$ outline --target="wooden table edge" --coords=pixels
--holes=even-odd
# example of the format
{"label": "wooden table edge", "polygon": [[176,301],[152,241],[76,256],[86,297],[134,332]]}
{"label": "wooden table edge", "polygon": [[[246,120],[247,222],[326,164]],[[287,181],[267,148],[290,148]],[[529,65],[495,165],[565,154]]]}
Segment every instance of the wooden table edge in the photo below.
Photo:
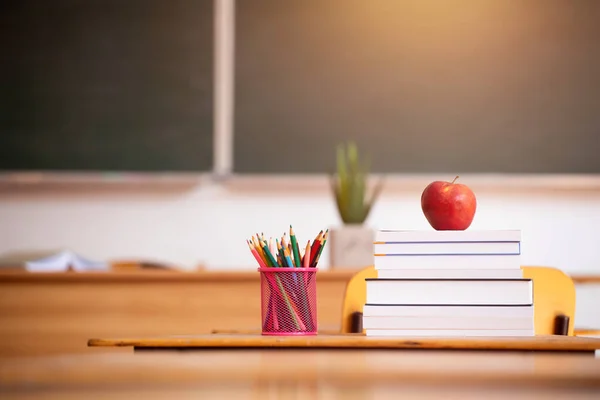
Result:
{"label": "wooden table edge", "polygon": [[405,349],[455,350],[536,351],[571,352],[594,352],[600,348],[600,339],[568,336],[540,336],[539,340],[528,338],[381,338],[367,337],[361,334],[335,335],[320,335],[309,337],[272,337],[257,335],[214,335],[179,337],[115,339],[93,338],[88,340],[88,347],[131,347],[135,349],[189,349],[267,349],[274,348],[307,349]]}
{"label": "wooden table edge", "polygon": [[[124,271],[90,272],[46,272],[35,273],[23,271],[6,271],[0,268],[0,283],[90,283],[94,284],[111,283],[143,283],[147,282],[168,283],[213,282],[229,283],[236,282],[254,282],[258,285],[260,281],[260,275],[256,270],[242,271],[218,271],[214,270],[192,271],[154,270]],[[353,276],[354,272],[346,271],[318,270],[317,275],[318,282],[341,281],[347,281]]]}

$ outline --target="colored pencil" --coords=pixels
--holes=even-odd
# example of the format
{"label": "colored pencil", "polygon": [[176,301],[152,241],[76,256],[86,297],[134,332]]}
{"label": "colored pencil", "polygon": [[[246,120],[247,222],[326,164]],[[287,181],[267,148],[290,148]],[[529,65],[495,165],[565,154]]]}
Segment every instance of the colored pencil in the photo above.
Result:
{"label": "colored pencil", "polygon": [[303,268],[308,268],[309,266],[309,262],[311,249],[310,240],[308,240],[303,259]]}
{"label": "colored pencil", "polygon": [[286,235],[284,232],[281,242],[284,259],[288,268],[294,268],[294,263],[292,257],[292,253],[290,252],[289,243],[287,243],[286,239]]}
{"label": "colored pencil", "polygon": [[311,265],[311,267],[316,267],[320,258],[322,252],[325,246],[328,236],[328,230],[326,230],[326,231],[322,238],[320,242],[320,245],[316,256],[314,260]]}
{"label": "colored pencil", "polygon": [[301,259],[298,246],[297,239],[293,230],[292,225],[290,225],[290,237],[292,249],[293,257],[294,255],[295,265],[296,267],[300,267],[302,266],[301,261]]}
{"label": "colored pencil", "polygon": [[[292,259],[288,249],[287,248],[284,248],[284,254],[285,260],[287,264],[287,267],[292,268],[294,267]],[[296,274],[295,272],[294,275]]]}
{"label": "colored pencil", "polygon": [[253,255],[259,264],[261,268],[266,268],[267,266],[264,262],[260,256],[257,251],[250,242],[250,241],[247,240],[247,243]]}
{"label": "colored pencil", "polygon": [[264,242],[260,242],[262,241],[258,238],[256,238],[255,242],[255,246],[259,249],[259,253],[266,259],[266,255],[264,251]]}
{"label": "colored pencil", "polygon": [[263,246],[263,250],[271,267],[277,267],[278,265],[276,260],[273,256],[266,243],[264,243]]}
{"label": "colored pencil", "polygon": [[280,243],[283,251],[284,250],[287,248],[287,244],[285,232],[284,234],[281,238]]}
{"label": "colored pencil", "polygon": [[279,325],[277,315],[277,307],[274,305],[275,301],[274,296],[269,296],[269,301],[267,307],[267,313],[263,327],[264,330],[272,330],[279,331]]}
{"label": "colored pencil", "polygon": [[254,236],[251,241],[251,243],[254,248],[257,252],[263,261],[266,267],[267,266],[270,265],[269,264],[266,256],[263,249],[262,248],[259,243],[258,240],[254,240]]}
{"label": "colored pencil", "polygon": [[320,245],[320,239],[322,238],[323,232],[324,231],[320,231],[320,232],[315,239],[312,244],[311,247],[309,254],[309,266],[312,266],[317,253]]}
{"label": "colored pencil", "polygon": [[266,267],[303,268],[316,267],[323,251],[328,238],[328,230],[321,230],[312,242],[308,239],[306,249],[301,249],[296,236],[290,224],[290,238],[288,241],[286,232],[283,233],[281,239],[272,237],[267,240],[263,233],[257,233],[250,238],[247,243],[251,251],[255,250],[259,258],[258,262]]}
{"label": "colored pencil", "polygon": [[297,329],[301,329],[301,325],[302,323],[296,311],[292,305],[287,293],[284,289],[279,276],[275,275],[275,280],[279,290],[279,293],[283,299],[289,311],[295,325]]}
{"label": "colored pencil", "polygon": [[279,252],[277,252],[277,248],[275,246],[272,238],[270,238],[269,241],[269,249],[273,255],[275,255]]}
{"label": "colored pencil", "polygon": [[283,249],[281,244],[277,238],[276,237],[275,242],[277,251],[278,259],[279,261],[280,259],[280,267],[285,267],[284,256]]}

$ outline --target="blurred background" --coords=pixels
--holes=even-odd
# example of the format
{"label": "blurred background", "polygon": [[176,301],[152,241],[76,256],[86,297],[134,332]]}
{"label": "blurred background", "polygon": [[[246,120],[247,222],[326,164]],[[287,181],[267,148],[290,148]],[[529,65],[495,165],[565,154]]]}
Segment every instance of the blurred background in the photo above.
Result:
{"label": "blurred background", "polygon": [[[420,192],[433,180],[452,180],[456,175],[477,194],[478,210],[471,229],[522,229],[522,264],[553,266],[571,274],[600,275],[600,78],[600,3],[594,0],[379,0],[227,1],[214,0],[4,0],[0,6],[1,84],[0,97],[0,260],[6,267],[68,249],[95,260],[148,260],[186,269],[254,271],[257,266],[243,241],[257,232],[280,237],[291,223],[301,240],[313,239],[319,230],[343,225],[327,177],[336,171],[336,146],[353,140],[361,156],[370,159],[369,170],[373,177],[386,176],[386,185],[364,224],[373,229],[431,229],[420,210]],[[600,325],[600,318],[591,306],[600,293],[595,287],[578,288],[578,315],[581,325]],[[321,262],[323,269],[332,269],[327,246]]]}

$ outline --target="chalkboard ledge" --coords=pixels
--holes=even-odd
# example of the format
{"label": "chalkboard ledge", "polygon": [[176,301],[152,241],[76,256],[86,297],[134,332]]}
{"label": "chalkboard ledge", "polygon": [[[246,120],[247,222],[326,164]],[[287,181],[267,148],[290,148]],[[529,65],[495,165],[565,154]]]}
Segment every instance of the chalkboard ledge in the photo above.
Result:
{"label": "chalkboard ledge", "polygon": [[130,191],[151,190],[186,190],[206,183],[211,179],[210,174],[202,173],[161,173],[101,172],[52,172],[42,171],[40,172],[0,172],[0,187],[3,191],[18,190],[33,190],[65,188],[70,189],[105,189],[110,190],[121,189]]}
{"label": "chalkboard ledge", "polygon": [[[466,174],[459,174],[459,182],[467,185],[476,191],[600,191],[600,174]],[[325,174],[234,174],[222,180],[222,184],[230,191],[255,192],[285,192],[306,193],[320,192],[330,189],[330,178]],[[385,192],[421,191],[431,182],[437,180],[452,181],[456,175],[449,173],[439,173],[437,174],[388,174],[384,175],[374,174],[370,182],[373,186],[381,177],[385,180]]]}
{"label": "chalkboard ledge", "polygon": [[[0,191],[21,190],[32,190],[65,188],[86,190],[90,189],[123,190],[131,191],[150,190],[170,191],[191,189],[209,185],[218,185],[229,191],[236,192],[281,193],[314,194],[330,190],[330,177],[325,174],[235,174],[219,175],[208,172],[186,173],[74,172],[0,172]],[[467,173],[459,175],[459,182],[466,184],[475,191],[521,191],[600,192],[600,174],[486,174]],[[385,180],[385,193],[416,191],[420,191],[431,182],[437,180],[452,181],[456,175],[447,173],[437,174],[373,174],[370,183],[375,184],[379,178]]]}

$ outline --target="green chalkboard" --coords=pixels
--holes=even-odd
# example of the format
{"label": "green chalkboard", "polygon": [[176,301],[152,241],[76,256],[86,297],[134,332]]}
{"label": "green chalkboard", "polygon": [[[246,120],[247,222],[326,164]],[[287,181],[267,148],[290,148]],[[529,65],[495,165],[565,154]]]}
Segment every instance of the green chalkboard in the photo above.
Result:
{"label": "green chalkboard", "polygon": [[2,0],[0,6],[0,170],[111,171],[208,171],[212,167],[213,95],[213,0]]}
{"label": "green chalkboard", "polygon": [[236,19],[235,153],[234,168],[238,173],[317,173],[335,169],[335,148],[338,143],[354,139],[365,153],[371,154],[373,171],[385,173],[600,173],[600,0],[305,0],[299,1],[255,0],[237,2]]}

